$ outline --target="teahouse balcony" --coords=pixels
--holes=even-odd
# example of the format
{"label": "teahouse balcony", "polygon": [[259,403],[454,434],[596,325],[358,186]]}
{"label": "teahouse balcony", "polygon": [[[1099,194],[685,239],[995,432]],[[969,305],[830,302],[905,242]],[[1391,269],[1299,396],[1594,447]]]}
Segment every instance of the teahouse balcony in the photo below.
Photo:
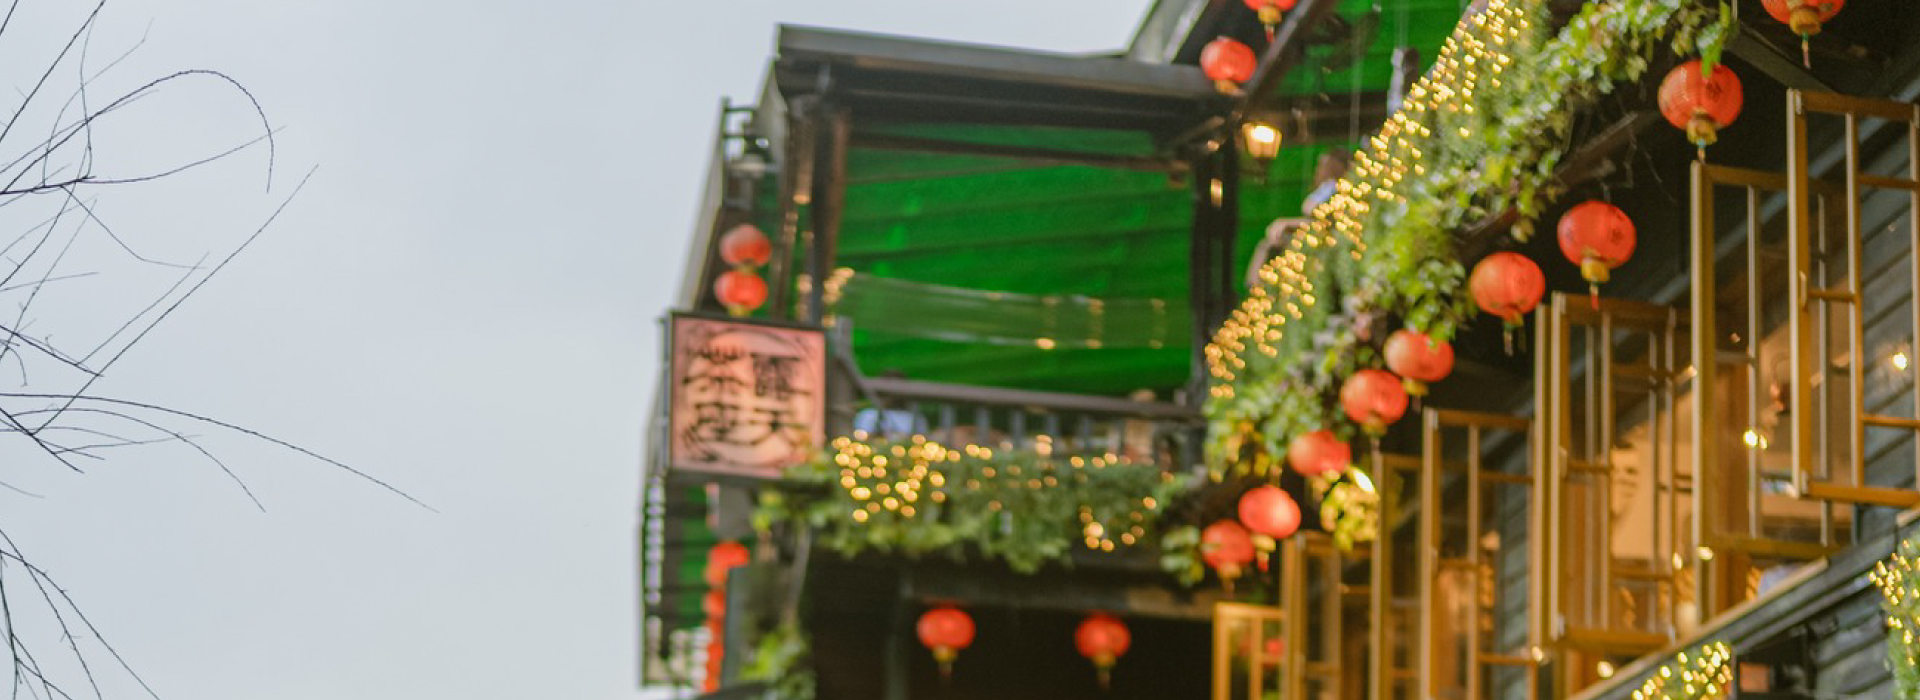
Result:
{"label": "teahouse balcony", "polygon": [[[1115,697],[1410,699],[1882,696],[1890,692],[1882,598],[1866,576],[1914,527],[1920,400],[1913,335],[1920,322],[1920,57],[1900,43],[1920,29],[1920,10],[1891,0],[1858,0],[1805,50],[1753,0],[1726,17],[1724,59],[1745,85],[1745,113],[1707,153],[1661,121],[1658,84],[1689,55],[1663,43],[1622,55],[1603,29],[1708,5],[1502,1],[1389,3],[1405,24],[1396,39],[1362,33],[1368,10],[1330,0],[1304,0],[1270,36],[1239,3],[1157,2],[1127,57],[1066,56],[788,27],[760,103],[724,111],[705,221],[685,295],[696,312],[720,316],[721,237],[748,224],[770,239],[766,299],[736,317],[821,330],[821,443],[787,473],[751,479],[652,471],[646,593],[659,643],[702,623],[725,661],[708,675],[745,681],[754,638],[776,622],[804,621],[814,651],[807,666],[822,697],[1068,697],[1094,692],[1093,677],[1068,641],[1088,613],[1117,613],[1132,630],[1139,665],[1116,667]],[[1471,70],[1531,17],[1543,37],[1646,69],[1604,86],[1570,83],[1541,123],[1559,118],[1563,148],[1524,164],[1531,202],[1499,191],[1434,202],[1376,189],[1424,166],[1381,125],[1415,132],[1409,99],[1470,100]],[[1311,270],[1315,255],[1362,255],[1371,246],[1468,265],[1499,249],[1544,267],[1546,296],[1509,328],[1483,314],[1451,334],[1454,369],[1397,422],[1366,439],[1338,404],[1339,380],[1378,363],[1380,339],[1416,314],[1360,308],[1380,269],[1438,275],[1418,266]],[[1350,200],[1465,217],[1434,254],[1380,231],[1299,218],[1324,152],[1386,152],[1332,189]],[[1599,288],[1580,278],[1548,230],[1569,207],[1588,198],[1612,202],[1635,221],[1639,249]],[[1207,525],[1243,520],[1242,495],[1272,483],[1303,511],[1292,535],[1245,539],[1258,558],[1220,562]],[[1290,409],[1353,435],[1351,467],[1334,476],[1288,467]],[[1214,31],[1270,48],[1241,94],[1221,94],[1191,65]],[[980,628],[954,679],[915,639],[915,619],[945,605],[967,609]],[[758,562],[699,584],[700,561],[714,541],[757,539]],[[1243,152],[1239,127],[1285,113],[1287,144],[1272,161]],[[1294,68],[1352,80],[1342,105],[1286,76]],[[1289,320],[1312,348],[1347,347],[1349,355],[1295,357],[1273,348]],[[1461,128],[1420,147],[1497,160]],[[1246,384],[1238,360],[1273,394],[1223,410]],[[1221,327],[1255,328],[1244,347],[1223,349]],[[1425,83],[1416,47],[1441,54]],[[723,590],[719,616],[694,601]]]}

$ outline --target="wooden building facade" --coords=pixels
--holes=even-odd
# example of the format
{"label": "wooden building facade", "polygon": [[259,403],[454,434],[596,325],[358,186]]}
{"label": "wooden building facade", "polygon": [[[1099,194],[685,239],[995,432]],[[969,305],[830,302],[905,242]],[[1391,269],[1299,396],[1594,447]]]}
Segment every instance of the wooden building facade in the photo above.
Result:
{"label": "wooden building facade", "polygon": [[[755,667],[771,628],[805,629],[800,665],[817,697],[1474,699],[1714,697],[1896,697],[1882,594],[1868,574],[1911,535],[1920,495],[1920,348],[1920,43],[1920,8],[1907,0],[1852,0],[1805,46],[1757,0],[1724,4],[1723,57],[1744,85],[1744,110],[1704,154],[1660,118],[1659,81],[1687,57],[1663,44],[1644,55],[1650,69],[1569,111],[1565,147],[1544,165],[1555,196],[1538,212],[1494,210],[1451,233],[1453,252],[1468,262],[1505,249],[1545,263],[1547,294],[1516,334],[1485,315],[1454,334],[1455,371],[1378,440],[1355,442],[1374,506],[1371,535],[1350,546],[1314,513],[1234,588],[1175,580],[1161,535],[1231,515],[1240,492],[1271,479],[1308,504],[1306,480],[1213,468],[1208,344],[1245,309],[1251,269],[1283,250],[1339,156],[1382,137],[1460,35],[1522,4],[1567,33],[1607,1],[1299,0],[1269,32],[1240,0],[1159,0],[1124,53],[1070,56],[786,26],[764,92],[753,107],[724,108],[704,220],[687,268],[681,308],[718,313],[722,234],[749,223],[771,240],[763,320],[823,328],[829,346],[823,404],[829,439],[954,446],[1151,465],[1185,486],[1119,546],[1104,532],[1029,572],[962,541],[943,557],[902,549],[841,550],[816,522],[767,522],[766,493],[811,499],[821,487],[670,470],[665,396],[653,432],[643,522],[643,685],[693,684],[707,547],[722,539],[750,542],[755,561],[726,578],[720,688],[748,698],[790,692]],[[1592,297],[1548,230],[1570,205],[1605,199],[1633,217],[1639,248]],[[1097,610],[1124,618],[1134,641],[1104,691],[1072,645],[1075,624]],[[947,679],[913,634],[920,613],[944,604],[970,611],[977,637]],[[1237,93],[1222,94],[1197,67],[1205,45],[1223,35],[1259,48],[1258,68]],[[1249,157],[1243,124],[1273,124],[1286,138],[1278,158]],[[1698,693],[1658,679],[1681,668],[1707,669]],[[1536,219],[1541,235],[1514,235],[1514,224]]]}

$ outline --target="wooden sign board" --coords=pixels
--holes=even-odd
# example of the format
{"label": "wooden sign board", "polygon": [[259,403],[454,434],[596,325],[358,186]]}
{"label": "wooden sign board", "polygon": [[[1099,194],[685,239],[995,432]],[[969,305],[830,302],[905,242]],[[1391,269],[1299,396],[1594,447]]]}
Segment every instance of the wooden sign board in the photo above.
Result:
{"label": "wooden sign board", "polygon": [[683,314],[673,314],[669,331],[670,393],[670,469],[688,472],[770,479],[778,478],[786,468],[805,462],[825,441],[825,339],[821,329]]}

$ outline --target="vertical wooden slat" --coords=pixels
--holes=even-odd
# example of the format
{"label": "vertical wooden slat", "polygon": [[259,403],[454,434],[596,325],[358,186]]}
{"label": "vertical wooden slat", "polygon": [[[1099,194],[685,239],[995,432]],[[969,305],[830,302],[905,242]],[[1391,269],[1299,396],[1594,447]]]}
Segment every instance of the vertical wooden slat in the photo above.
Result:
{"label": "vertical wooden slat", "polygon": [[[1865,464],[1865,414],[1864,366],[1867,361],[1867,351],[1864,345],[1864,319],[1862,255],[1860,233],[1860,167],[1857,117],[1849,113],[1844,116],[1846,221],[1843,235],[1847,249],[1847,268],[1848,291],[1853,296],[1849,308],[1849,349],[1853,358],[1848,365],[1853,412],[1850,459],[1852,486],[1866,487]],[[1823,373],[1828,359],[1823,356],[1816,359]]]}
{"label": "vertical wooden slat", "polygon": [[1283,607],[1283,628],[1286,636],[1284,669],[1280,686],[1282,698],[1306,698],[1307,620],[1305,593],[1306,576],[1305,572],[1307,537],[1295,536],[1287,539],[1283,548],[1283,574],[1287,581],[1282,587],[1285,601]]}
{"label": "vertical wooden slat", "polygon": [[[1692,198],[1691,207],[1691,340],[1693,401],[1691,405],[1693,442],[1691,507],[1692,513],[1692,539],[1697,551],[1709,543],[1709,495],[1717,462],[1719,429],[1715,416],[1718,356],[1717,347],[1715,258],[1716,234],[1713,213],[1713,187],[1705,163],[1695,161],[1691,169]],[[1684,559],[1695,563],[1694,599],[1698,620],[1708,619],[1713,611],[1709,607],[1710,569],[1691,552]]]}
{"label": "vertical wooden slat", "polygon": [[[1920,360],[1920,188],[1909,192],[1909,249],[1911,269],[1909,299],[1912,312],[1908,351],[1910,364]],[[1909,178],[1920,184],[1920,103],[1913,107],[1908,127],[1909,151]],[[1915,403],[1913,416],[1920,419],[1920,381],[1913,381]],[[1920,490],[1920,445],[1915,448],[1915,488]],[[1920,370],[1915,370],[1915,376],[1920,376]]]}
{"label": "vertical wooden slat", "polygon": [[[1826,261],[1831,250],[1832,209],[1823,194],[1812,203],[1815,240],[1809,243],[1816,261],[1815,284],[1824,287],[1830,283]],[[1814,449],[1819,461],[1818,474],[1823,479],[1831,478],[1832,446],[1833,438],[1825,427],[1832,425],[1832,381],[1820,381],[1816,396],[1815,425],[1821,426]],[[1827,304],[1816,304],[1814,310],[1814,321],[1817,332],[1814,356],[1822,358],[1831,357],[1831,310]],[[1822,544],[1832,546],[1835,537],[1831,523],[1832,503],[1823,499]]]}
{"label": "vertical wooden slat", "polygon": [[[1614,364],[1615,360],[1613,315],[1602,308],[1597,330],[1590,327],[1586,333],[1591,343],[1597,340],[1597,363],[1588,365],[1588,377],[1598,376],[1596,395],[1589,395],[1588,406],[1598,408],[1597,433],[1588,433],[1588,446],[1594,463],[1611,469],[1615,429]],[[1603,629],[1614,629],[1612,595],[1616,584],[1613,577],[1613,528],[1602,519],[1594,529],[1599,534],[1593,553],[1598,565],[1598,587],[1592,593],[1597,614],[1589,623]],[[1596,475],[1592,479],[1597,496],[1594,517],[1607,518],[1611,515],[1612,481],[1609,475]]]}
{"label": "vertical wooden slat", "polygon": [[1542,306],[1535,312],[1535,329],[1536,377],[1548,380],[1535,382],[1535,421],[1531,430],[1535,435],[1534,481],[1529,544],[1531,569],[1534,573],[1529,582],[1531,592],[1529,604],[1532,626],[1529,645],[1534,649],[1542,649],[1551,637],[1549,591],[1550,566],[1554,564],[1549,542],[1552,538],[1550,488],[1557,463],[1552,446],[1559,432],[1549,384],[1555,364],[1551,358],[1555,346],[1551,345],[1551,311]]}
{"label": "vertical wooden slat", "polygon": [[1391,524],[1398,521],[1398,471],[1389,465],[1384,465],[1373,477],[1379,498],[1379,521],[1382,525],[1371,543],[1371,556],[1369,562],[1369,663],[1370,677],[1368,697],[1372,700],[1387,700],[1393,696],[1389,691],[1393,678],[1390,625],[1392,610],[1392,587]]}
{"label": "vertical wooden slat", "polygon": [[1788,137],[1787,157],[1789,213],[1788,263],[1789,271],[1789,301],[1790,431],[1793,448],[1792,460],[1796,490],[1805,494],[1812,479],[1814,453],[1811,448],[1816,436],[1812,407],[1814,363],[1812,333],[1806,311],[1811,299],[1808,288],[1812,265],[1810,245],[1811,219],[1809,208],[1811,198],[1804,102],[1804,92],[1789,89],[1786,100]]}
{"label": "vertical wooden slat", "polygon": [[1422,463],[1419,475],[1419,507],[1417,517],[1415,546],[1417,562],[1419,568],[1417,602],[1421,613],[1417,622],[1419,646],[1415,698],[1436,698],[1441,696],[1439,665],[1443,662],[1437,656],[1441,632],[1433,617],[1438,609],[1435,590],[1438,576],[1440,507],[1439,496],[1440,471],[1442,464],[1442,442],[1440,414],[1435,408],[1423,410]]}
{"label": "vertical wooden slat", "polygon": [[[1756,431],[1761,424],[1759,396],[1764,389],[1761,376],[1762,362],[1763,280],[1760,257],[1762,223],[1759,213],[1758,192],[1755,188],[1746,187],[1747,275],[1747,323],[1743,340],[1747,361],[1747,412],[1745,430]],[[1763,536],[1761,524],[1761,489],[1757,488],[1760,483],[1763,451],[1750,445],[1746,452],[1748,490],[1746,494],[1747,521],[1746,526],[1748,538],[1759,538]]]}
{"label": "vertical wooden slat", "polygon": [[[1563,487],[1568,480],[1571,438],[1573,429],[1570,392],[1562,391],[1553,396],[1553,414],[1554,436],[1549,442],[1553,463],[1548,483],[1547,501],[1548,527],[1545,533],[1548,545],[1549,565],[1543,572],[1548,583],[1548,605],[1551,640],[1563,634],[1570,623],[1566,620],[1564,546],[1561,534],[1566,527]],[[1570,377],[1570,330],[1566,321],[1564,298],[1555,294],[1548,308],[1550,320],[1550,334],[1547,354],[1552,364],[1552,376],[1563,388]]]}
{"label": "vertical wooden slat", "polygon": [[[1323,574],[1322,587],[1325,598],[1320,607],[1323,619],[1323,651],[1329,664],[1337,666],[1341,655],[1346,648],[1343,634],[1344,594],[1341,583],[1341,576],[1344,569],[1342,558],[1338,549],[1326,541],[1321,565]],[[1323,680],[1324,687],[1329,696],[1337,698],[1348,696],[1342,692],[1341,673],[1336,669]]]}
{"label": "vertical wooden slat", "polygon": [[1211,700],[1231,700],[1231,686],[1230,665],[1232,650],[1230,641],[1233,618],[1224,612],[1228,609],[1223,605],[1215,605],[1212,629],[1213,634],[1212,685]]}
{"label": "vertical wooden slat", "polygon": [[1483,526],[1482,517],[1481,469],[1483,468],[1481,446],[1481,428],[1475,425],[1467,425],[1466,518],[1466,557],[1468,564],[1469,598],[1465,627],[1467,660],[1465,675],[1469,698],[1481,697],[1482,667],[1480,657],[1485,650],[1480,633],[1481,601],[1478,592],[1483,574],[1480,541]]}

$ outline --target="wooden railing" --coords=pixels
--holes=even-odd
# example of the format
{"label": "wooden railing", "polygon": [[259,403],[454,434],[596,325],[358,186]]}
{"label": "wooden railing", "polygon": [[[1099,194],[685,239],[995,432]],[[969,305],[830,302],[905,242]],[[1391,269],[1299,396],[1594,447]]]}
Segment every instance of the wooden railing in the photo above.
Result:
{"label": "wooden railing", "polygon": [[1214,607],[1212,700],[1287,698],[1346,698],[1363,686],[1350,680],[1357,676],[1350,652],[1359,647],[1344,633],[1350,622],[1348,610],[1355,607],[1365,592],[1344,582],[1346,558],[1325,534],[1305,531],[1280,543],[1280,606],[1265,606],[1240,603],[1218,603]]}
{"label": "wooden railing", "polygon": [[1196,465],[1201,418],[1195,407],[1156,401],[966,385],[884,377],[854,377],[856,391],[845,417],[844,434],[900,439],[918,435],[946,445],[976,445],[1064,454],[1104,454],[1136,462],[1154,462],[1172,471]]}

